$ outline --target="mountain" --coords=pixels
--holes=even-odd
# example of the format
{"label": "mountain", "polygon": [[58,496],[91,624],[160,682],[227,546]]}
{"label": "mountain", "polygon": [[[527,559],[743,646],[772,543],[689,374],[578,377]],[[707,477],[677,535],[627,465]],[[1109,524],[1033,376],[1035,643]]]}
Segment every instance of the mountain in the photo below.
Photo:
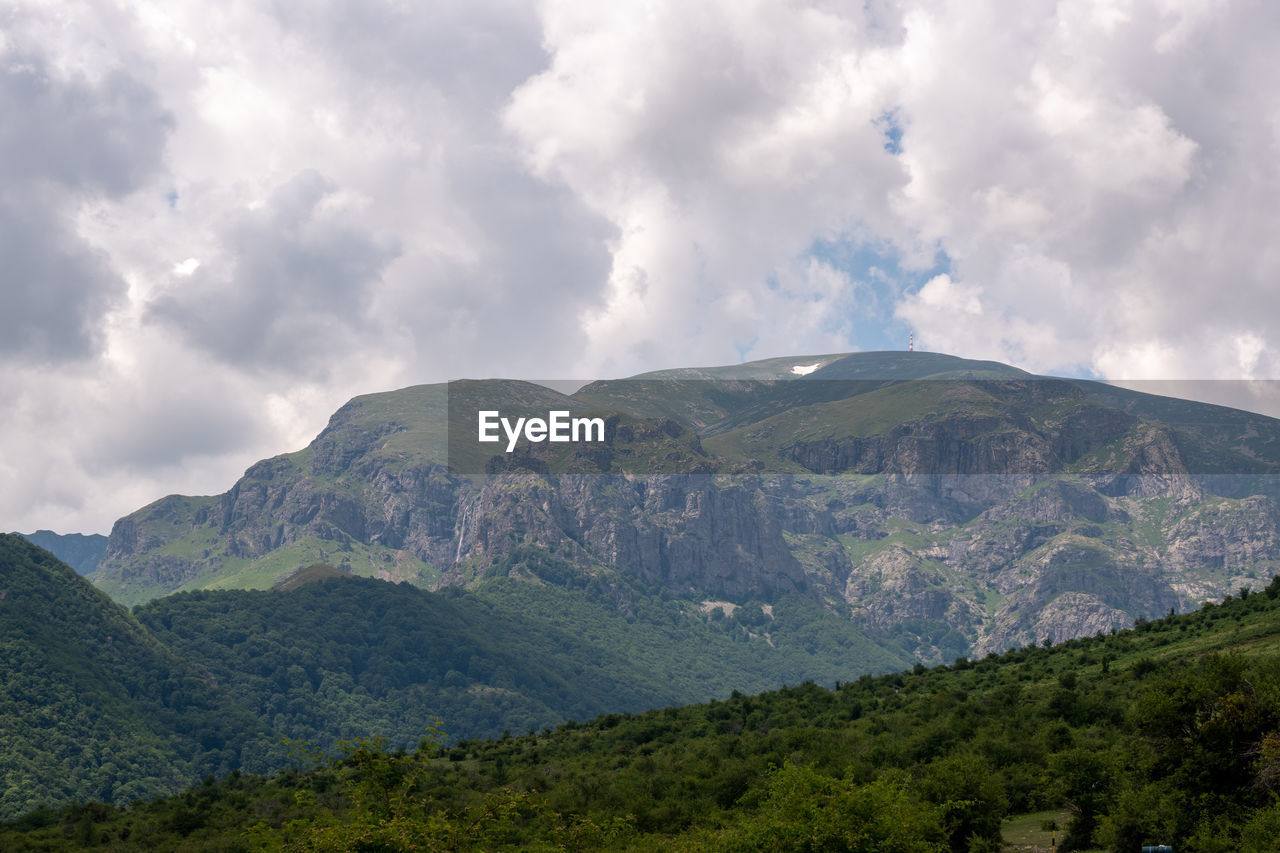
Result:
{"label": "mountain", "polygon": [[74,569],[81,575],[87,575],[94,571],[105,555],[108,538],[100,534],[58,534],[48,530],[39,530],[31,534],[15,534],[53,554],[60,560]]}
{"label": "mountain", "polygon": [[0,818],[10,817],[43,802],[76,799],[128,800],[167,794],[203,775],[241,768],[259,771],[280,766],[284,752],[255,717],[235,708],[208,680],[207,674],[171,653],[128,613],[47,552],[14,535],[0,534],[0,729]]}
{"label": "mountain", "polygon": [[[1280,420],[1205,404],[1141,394],[1100,383],[1035,376],[1008,366],[927,352],[807,356],[719,368],[672,370],[589,384],[570,396],[530,383],[505,380],[466,381],[360,396],[341,408],[308,448],[255,464],[227,493],[211,497],[168,497],[117,521],[93,581],[119,601],[137,603],[181,589],[268,588],[290,572],[314,563],[432,589],[482,590],[498,578],[529,582],[502,587],[517,598],[530,584],[627,590],[632,583],[669,602],[673,613],[803,600],[926,662],[1087,635],[1212,600],[1271,575],[1280,565]],[[513,451],[477,439],[477,416],[483,410],[525,419],[559,411],[602,421],[604,441],[561,444],[521,440]]]}
{"label": "mountain", "polygon": [[977,660],[843,682],[829,689],[808,682],[765,693],[636,714],[610,714],[525,735],[445,744],[430,734],[419,749],[401,753],[367,737],[316,761],[314,768],[265,778],[239,774],[206,781],[175,796],[121,808],[85,803],[35,811],[0,827],[0,848],[13,851],[79,849],[215,851],[233,849],[378,850],[844,850],[916,853],[986,850],[1135,850],[1170,842],[1178,850],[1274,851],[1280,818],[1280,589],[1279,577],[1258,594],[1242,594],[1193,613],[1140,623],[1136,628],[1048,647],[1030,646]]}

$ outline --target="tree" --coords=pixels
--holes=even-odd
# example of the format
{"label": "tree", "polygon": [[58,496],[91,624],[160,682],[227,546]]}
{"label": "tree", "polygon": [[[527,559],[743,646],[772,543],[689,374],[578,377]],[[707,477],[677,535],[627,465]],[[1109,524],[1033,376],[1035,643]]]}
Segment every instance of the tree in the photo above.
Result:
{"label": "tree", "polygon": [[977,843],[999,849],[1001,838],[1001,822],[1009,805],[1002,780],[984,757],[971,752],[957,752],[928,765],[922,785],[922,795],[937,806],[950,850],[960,853],[971,850]]}
{"label": "tree", "polygon": [[940,853],[946,849],[935,811],[909,795],[907,775],[893,770],[867,785],[858,785],[849,778],[837,779],[817,772],[813,767],[787,763],[771,773],[761,789],[744,797],[744,805],[757,802],[758,809],[730,837],[717,839],[716,845],[732,850],[843,851],[850,853]]}

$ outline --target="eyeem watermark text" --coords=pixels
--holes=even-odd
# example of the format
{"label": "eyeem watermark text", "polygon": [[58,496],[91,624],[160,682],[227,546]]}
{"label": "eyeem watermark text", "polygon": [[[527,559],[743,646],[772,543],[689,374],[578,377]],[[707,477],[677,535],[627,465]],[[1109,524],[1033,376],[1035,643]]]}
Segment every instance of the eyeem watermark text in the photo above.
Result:
{"label": "eyeem watermark text", "polygon": [[478,440],[483,443],[500,442],[499,427],[507,438],[506,453],[513,452],[521,435],[531,443],[547,441],[556,442],[605,442],[605,419],[600,417],[571,417],[568,410],[555,410],[548,412],[548,418],[518,418],[513,422],[495,410],[483,410],[478,412]]}

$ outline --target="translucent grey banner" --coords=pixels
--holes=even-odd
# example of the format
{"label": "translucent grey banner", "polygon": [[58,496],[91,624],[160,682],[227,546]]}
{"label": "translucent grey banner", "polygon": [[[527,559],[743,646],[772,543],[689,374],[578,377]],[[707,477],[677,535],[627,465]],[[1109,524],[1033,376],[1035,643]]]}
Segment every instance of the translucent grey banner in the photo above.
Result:
{"label": "translucent grey banner", "polygon": [[[524,471],[546,474],[802,474],[922,477],[1078,475],[1105,484],[1108,479],[1206,477],[1245,481],[1280,474],[1280,419],[1203,400],[1268,409],[1280,400],[1280,382],[1104,382],[1011,375],[965,375],[952,378],[826,378],[821,375],[765,378],[706,378],[706,372],[678,371],[653,377],[593,382],[558,381],[466,380],[447,384],[447,462],[454,471],[469,476]],[[1200,400],[1171,395],[1194,394]]]}

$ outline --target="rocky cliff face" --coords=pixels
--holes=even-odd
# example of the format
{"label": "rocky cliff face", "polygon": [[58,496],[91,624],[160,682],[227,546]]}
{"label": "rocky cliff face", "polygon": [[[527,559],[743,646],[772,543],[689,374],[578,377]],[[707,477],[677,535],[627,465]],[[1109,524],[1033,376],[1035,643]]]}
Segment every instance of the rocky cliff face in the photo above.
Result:
{"label": "rocky cliff face", "polygon": [[[564,450],[530,446],[480,462],[445,451],[436,389],[425,388],[361,398],[341,410],[307,450],[257,463],[229,492],[214,498],[168,497],[116,523],[96,581],[126,602],[201,586],[270,585],[277,577],[319,558],[359,573],[436,586],[471,586],[497,574],[535,579],[549,561],[571,573],[603,580],[622,572],[680,599],[769,600],[780,594],[803,595],[903,645],[926,662],[1096,633],[1254,585],[1280,570],[1280,511],[1273,482],[1280,462],[1241,445],[1225,427],[1211,434],[1142,417],[1144,400],[1126,397],[1126,410],[1098,402],[1071,382],[1016,378],[872,382],[812,387],[775,379],[755,388],[736,376],[726,392],[711,377],[654,400],[666,385],[647,380],[644,400],[597,382],[586,397],[572,398],[518,383],[466,385],[467,400],[483,401],[487,392],[542,406],[612,406],[607,443]],[[1250,416],[1241,429],[1280,438],[1280,424]]]}

